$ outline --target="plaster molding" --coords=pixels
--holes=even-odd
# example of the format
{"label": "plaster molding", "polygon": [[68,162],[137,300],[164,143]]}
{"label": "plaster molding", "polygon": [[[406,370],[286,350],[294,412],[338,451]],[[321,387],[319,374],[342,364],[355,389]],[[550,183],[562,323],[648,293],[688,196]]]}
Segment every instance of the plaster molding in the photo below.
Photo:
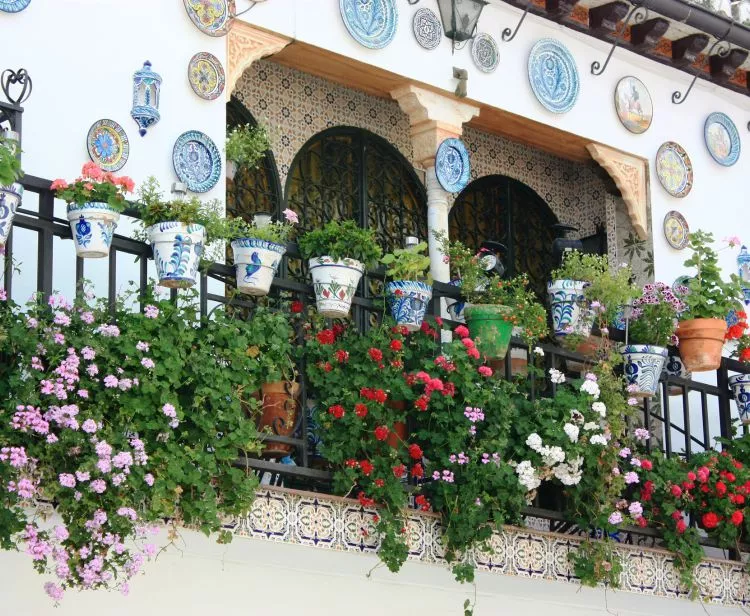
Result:
{"label": "plaster molding", "polygon": [[648,214],[649,196],[647,183],[648,173],[647,162],[643,159],[600,144],[588,144],[587,148],[592,157],[611,177],[620,191],[633,227],[640,239],[645,240],[649,237],[648,220]]}
{"label": "plaster molding", "polygon": [[434,159],[437,148],[444,139],[451,137],[459,137],[462,133],[464,124],[479,114],[481,108],[461,101],[452,96],[447,96],[412,84],[408,84],[391,91],[391,95],[398,103],[403,112],[409,117],[414,154],[414,160],[425,169],[434,166]]}
{"label": "plaster molding", "polygon": [[245,70],[251,66],[254,61],[277,53],[286,47],[293,39],[263,30],[245,22],[238,20],[227,36],[227,73],[226,100],[229,101],[239,79]]}

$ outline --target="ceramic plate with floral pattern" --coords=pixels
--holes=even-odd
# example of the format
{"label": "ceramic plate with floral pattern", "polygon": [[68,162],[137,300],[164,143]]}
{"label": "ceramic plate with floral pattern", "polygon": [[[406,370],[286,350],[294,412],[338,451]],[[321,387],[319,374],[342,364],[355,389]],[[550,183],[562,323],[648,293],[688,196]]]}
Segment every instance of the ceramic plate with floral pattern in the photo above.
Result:
{"label": "ceramic plate with floral pattern", "polygon": [[735,125],[727,115],[719,112],[715,112],[710,114],[707,118],[704,127],[704,139],[708,150],[714,160],[724,166],[730,166],[736,163],[740,154],[740,139],[739,134]]}
{"label": "ceramic plate with floral pattern", "polygon": [[448,138],[441,143],[436,153],[435,166],[437,179],[445,191],[452,193],[459,193],[466,187],[470,178],[470,161],[467,149],[460,139]]}
{"label": "ceramic plate with floral pattern", "polygon": [[29,6],[31,0],[0,0],[0,12],[13,13],[20,12]]}
{"label": "ceramic plate with floral pattern", "polygon": [[684,249],[687,245],[689,241],[689,228],[687,223],[682,214],[676,211],[669,211],[665,217],[663,227],[665,237],[670,246],[678,250]]}
{"label": "ceramic plate with floral pattern", "polygon": [[204,33],[211,36],[218,37],[225,36],[230,30],[233,23],[233,17],[236,13],[235,6],[235,0],[183,0],[186,11],[194,25]]}
{"label": "ceramic plate with floral pattern", "polygon": [[187,185],[188,190],[198,193],[203,193],[212,189],[219,181],[221,174],[221,156],[217,147],[211,138],[203,132],[193,130],[183,133],[176,141],[173,150],[173,165],[178,178]]}
{"label": "ceramic plate with floral pattern", "polygon": [[224,90],[225,84],[225,75],[224,70],[218,58],[212,54],[207,52],[199,52],[192,57],[189,63],[188,70],[188,76],[189,82],[194,92],[200,97],[206,100],[213,100],[219,97]]}
{"label": "ceramic plate with floral pattern", "polygon": [[545,108],[554,113],[564,113],[570,111],[578,98],[579,90],[579,77],[575,61],[565,45],[555,39],[541,39],[533,47],[530,53],[528,63],[528,75],[531,87],[536,97]]}
{"label": "ceramic plate with floral pattern", "polygon": [[345,26],[351,36],[360,44],[371,49],[380,49],[389,44],[394,39],[398,21],[398,11],[394,0],[340,0],[340,12]]}
{"label": "ceramic plate with floral pattern", "polygon": [[679,144],[670,141],[664,143],[659,149],[656,156],[656,171],[658,179],[667,192],[674,197],[682,198],[688,195],[692,188],[693,182],[693,168],[689,157],[686,152]]}
{"label": "ceramic plate with floral pattern", "polygon": [[89,130],[87,137],[87,147],[89,155],[92,161],[105,171],[114,172],[122,168],[126,163],[129,157],[129,140],[122,126],[113,120],[103,119],[94,123]]}
{"label": "ceramic plate with floral pattern", "polygon": [[482,71],[488,73],[493,72],[497,67],[499,63],[499,51],[498,46],[494,38],[488,34],[484,33],[478,33],[472,41],[471,54],[475,65]]}

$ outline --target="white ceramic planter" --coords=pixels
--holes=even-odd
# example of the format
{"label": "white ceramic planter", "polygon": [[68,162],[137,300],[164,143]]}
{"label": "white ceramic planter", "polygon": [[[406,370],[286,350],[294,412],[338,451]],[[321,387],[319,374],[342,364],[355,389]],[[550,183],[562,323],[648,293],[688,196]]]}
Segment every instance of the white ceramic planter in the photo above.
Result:
{"label": "white ceramic planter", "polygon": [[[673,376],[685,379],[691,379],[692,373],[686,369],[679,356],[677,355],[672,355],[667,358],[664,367],[664,373],[670,376]],[[668,387],[668,392],[670,396],[682,395],[683,391],[681,387],[677,385],[672,385]]]}
{"label": "white ceramic planter", "polygon": [[321,256],[309,260],[309,268],[312,277],[318,312],[328,318],[344,318],[348,316],[353,298],[360,280],[364,272],[364,264],[354,259],[335,260],[328,256]]}
{"label": "white ceramic planter", "polygon": [[267,295],[286,249],[284,245],[254,238],[239,238],[231,242],[234,258],[238,291],[256,296]]}
{"label": "white ceramic planter", "polygon": [[390,281],[386,286],[386,297],[393,317],[398,325],[404,325],[410,332],[419,330],[424,319],[427,307],[432,297],[432,286],[421,281],[405,281]]}
{"label": "white ceramic planter", "polygon": [[120,218],[120,213],[112,208],[107,204],[102,202],[90,202],[82,204],[69,204],[67,208],[67,216],[70,226],[77,256],[81,258],[103,258],[108,257],[114,233]]}
{"label": "white ceramic planter", "polygon": [[163,222],[151,226],[146,230],[152,247],[160,286],[172,288],[185,288],[193,286],[196,282],[200,258],[203,253],[205,238],[205,227],[198,224],[187,224],[179,222]]}
{"label": "white ceramic planter", "polygon": [[565,279],[548,282],[548,294],[550,303],[554,336],[564,336],[569,334],[590,335],[593,324],[593,316],[588,309],[583,292],[588,283],[582,281],[570,280]]}
{"label": "white ceramic planter", "polygon": [[23,192],[23,188],[19,183],[15,183],[9,186],[0,187],[0,247],[4,247],[8,239],[14,218],[21,201]]}
{"label": "white ceramic planter", "polygon": [[624,372],[628,385],[635,385],[638,389],[632,392],[633,396],[644,397],[650,397],[656,394],[659,384],[659,380],[667,358],[668,352],[666,348],[657,346],[632,344],[623,346],[621,351],[624,361]]}
{"label": "white ceramic planter", "polygon": [[750,374],[740,374],[729,377],[729,385],[732,387],[739,414],[741,422],[745,425],[750,425]]}
{"label": "white ceramic planter", "polygon": [[234,180],[238,169],[237,163],[228,159],[226,161],[226,167],[225,167],[227,179]]}

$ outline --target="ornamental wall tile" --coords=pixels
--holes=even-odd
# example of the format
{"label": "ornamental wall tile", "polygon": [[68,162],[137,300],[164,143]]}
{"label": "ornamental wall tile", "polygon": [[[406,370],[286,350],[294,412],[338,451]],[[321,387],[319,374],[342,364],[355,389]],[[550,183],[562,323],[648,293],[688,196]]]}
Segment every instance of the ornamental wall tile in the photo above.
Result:
{"label": "ornamental wall tile", "polygon": [[549,566],[549,538],[545,536],[540,536],[522,533],[518,533],[512,539],[512,568],[517,575],[528,577],[543,578],[548,576]]}
{"label": "ornamental wall tile", "polygon": [[704,562],[696,567],[695,574],[695,579],[701,594],[701,600],[718,603],[723,603],[726,597],[728,583],[727,572],[723,566],[714,562]]}
{"label": "ornamental wall tile", "polygon": [[639,551],[637,552],[630,552],[626,557],[623,563],[623,573],[626,586],[629,590],[646,594],[656,594],[658,587],[658,575],[660,559],[656,554]]}
{"label": "ornamental wall tile", "polygon": [[337,527],[337,522],[340,517],[340,504],[316,498],[301,498],[294,506],[296,523],[293,529],[296,537],[296,542],[317,547],[334,548],[340,540],[340,533]]}
{"label": "ornamental wall tile", "polygon": [[509,556],[508,534],[503,532],[493,532],[488,544],[485,548],[475,548],[473,558],[477,568],[481,570],[499,573],[507,573],[511,564]]}
{"label": "ornamental wall tile", "polygon": [[406,526],[407,544],[409,549],[408,558],[412,560],[422,560],[425,554],[428,550],[428,546],[429,536],[427,528],[427,521],[418,515],[409,515]]}
{"label": "ornamental wall tile", "polygon": [[569,555],[577,550],[580,545],[579,541],[561,538],[550,540],[550,578],[559,581],[579,583],[579,579],[575,574],[573,564],[570,562]]}
{"label": "ornamental wall tile", "polygon": [[733,565],[728,568],[727,593],[725,602],[746,606],[750,606],[750,584],[747,573],[745,568],[737,565]]}
{"label": "ornamental wall tile", "polygon": [[343,528],[342,529],[342,545],[345,550],[372,553],[376,551],[378,544],[378,537],[375,528],[374,516],[376,515],[376,511],[371,509],[365,509],[360,506],[353,505],[343,508],[342,515]]}
{"label": "ornamental wall tile", "polygon": [[430,527],[432,534],[432,539],[430,549],[432,562],[445,565],[447,564],[445,557],[445,547],[442,540],[443,534],[443,530],[439,520],[435,519]]}
{"label": "ornamental wall tile", "polygon": [[661,574],[659,577],[659,594],[669,597],[678,598],[688,598],[690,594],[689,589],[680,581],[680,574],[675,565],[674,560],[671,556],[663,556],[661,562]]}
{"label": "ornamental wall tile", "polygon": [[296,518],[292,515],[290,503],[285,495],[268,490],[260,493],[254,502],[249,517],[250,535],[278,541],[288,541],[292,530],[295,526]]}

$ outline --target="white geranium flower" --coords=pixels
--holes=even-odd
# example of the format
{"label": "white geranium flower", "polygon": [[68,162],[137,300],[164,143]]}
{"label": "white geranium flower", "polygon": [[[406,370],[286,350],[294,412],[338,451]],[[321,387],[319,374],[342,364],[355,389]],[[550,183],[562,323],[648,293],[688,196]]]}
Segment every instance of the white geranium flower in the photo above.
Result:
{"label": "white geranium flower", "polygon": [[560,384],[564,383],[566,379],[564,374],[560,371],[553,368],[550,368],[549,372],[552,383],[556,384]]}
{"label": "white geranium flower", "polygon": [[589,380],[584,380],[583,384],[582,384],[580,390],[591,395],[597,400],[600,394],[600,389],[598,385],[595,381]]}
{"label": "white geranium flower", "polygon": [[592,435],[590,439],[590,443],[594,445],[599,445],[606,446],[608,441],[607,441],[606,437],[602,434],[594,434],[596,435]]}
{"label": "white geranium flower", "polygon": [[592,403],[592,410],[597,413],[602,417],[606,417],[606,406],[603,402],[599,401]]}
{"label": "white geranium flower", "polygon": [[564,426],[564,430],[566,434],[573,443],[577,442],[579,437],[579,427],[571,423],[566,423]]}
{"label": "white geranium flower", "polygon": [[557,446],[548,447],[544,446],[539,452],[542,457],[543,462],[545,466],[551,467],[557,464],[565,461],[565,453],[561,447]]}
{"label": "white geranium flower", "polygon": [[541,357],[543,357],[545,354],[542,348],[538,346],[533,349],[533,353]]}
{"label": "white geranium flower", "polygon": [[526,440],[526,445],[533,450],[538,452],[542,447],[543,443],[541,437],[536,433],[532,433]]}
{"label": "white geranium flower", "polygon": [[594,430],[599,428],[599,424],[595,422],[586,422],[583,427],[584,431],[589,431]]}

